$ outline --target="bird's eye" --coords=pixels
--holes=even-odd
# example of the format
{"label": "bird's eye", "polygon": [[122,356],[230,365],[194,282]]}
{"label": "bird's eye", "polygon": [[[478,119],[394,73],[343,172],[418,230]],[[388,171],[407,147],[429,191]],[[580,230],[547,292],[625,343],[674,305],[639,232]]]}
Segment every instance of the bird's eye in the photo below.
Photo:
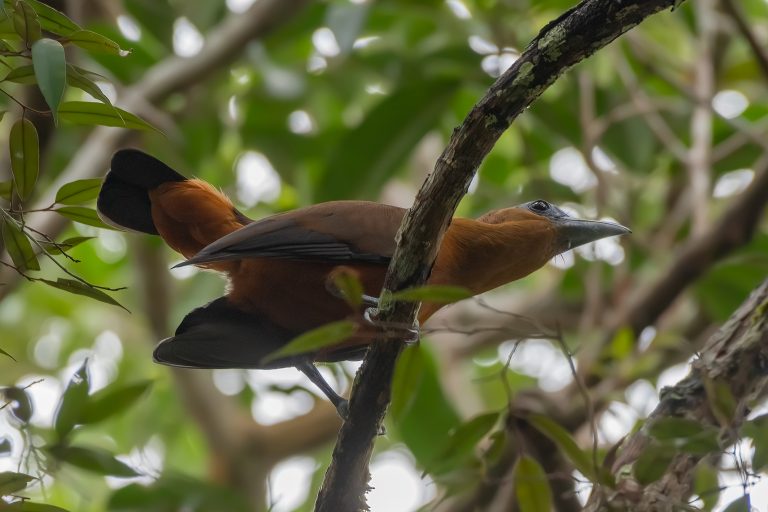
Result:
{"label": "bird's eye", "polygon": [[540,213],[546,212],[550,207],[549,203],[545,201],[541,200],[536,200],[530,204],[530,209],[535,212]]}

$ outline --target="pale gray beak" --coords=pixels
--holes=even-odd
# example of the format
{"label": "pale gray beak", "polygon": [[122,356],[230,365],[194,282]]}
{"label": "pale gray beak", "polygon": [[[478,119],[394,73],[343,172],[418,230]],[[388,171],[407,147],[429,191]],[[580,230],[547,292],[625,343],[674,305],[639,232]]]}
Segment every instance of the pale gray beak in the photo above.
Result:
{"label": "pale gray beak", "polygon": [[606,237],[629,234],[631,230],[619,224],[609,222],[578,219],[564,217],[552,220],[558,229],[558,238],[560,251],[563,252],[577,247]]}

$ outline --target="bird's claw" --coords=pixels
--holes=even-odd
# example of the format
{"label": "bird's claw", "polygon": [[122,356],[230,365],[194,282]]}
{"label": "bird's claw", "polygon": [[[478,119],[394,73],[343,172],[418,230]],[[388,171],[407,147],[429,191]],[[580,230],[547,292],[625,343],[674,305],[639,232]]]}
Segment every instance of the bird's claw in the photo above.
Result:
{"label": "bird's claw", "polygon": [[411,324],[396,322],[386,322],[376,319],[378,312],[377,308],[370,307],[365,310],[363,317],[367,323],[385,331],[394,331],[386,337],[402,340],[407,345],[414,344],[419,341],[419,335],[420,333],[418,320]]}

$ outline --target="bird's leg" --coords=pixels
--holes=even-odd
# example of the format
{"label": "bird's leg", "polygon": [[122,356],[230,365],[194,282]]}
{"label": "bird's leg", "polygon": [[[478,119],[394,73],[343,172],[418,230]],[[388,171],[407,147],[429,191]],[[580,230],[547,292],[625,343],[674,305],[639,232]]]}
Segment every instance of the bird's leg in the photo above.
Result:
{"label": "bird's leg", "polygon": [[349,410],[349,405],[348,401],[336,393],[323,377],[312,362],[304,362],[296,365],[296,368],[306,375],[326,396],[330,402],[334,405],[340,417],[345,420],[347,419]]}
{"label": "bird's leg", "polygon": [[[365,311],[363,315],[366,322],[378,328],[388,331],[395,331],[390,337],[399,339],[408,345],[413,344],[419,341],[420,329],[418,319],[412,324],[397,322],[384,322],[377,319],[378,311],[375,307],[368,307]],[[378,304],[378,299],[374,298],[377,306]]]}

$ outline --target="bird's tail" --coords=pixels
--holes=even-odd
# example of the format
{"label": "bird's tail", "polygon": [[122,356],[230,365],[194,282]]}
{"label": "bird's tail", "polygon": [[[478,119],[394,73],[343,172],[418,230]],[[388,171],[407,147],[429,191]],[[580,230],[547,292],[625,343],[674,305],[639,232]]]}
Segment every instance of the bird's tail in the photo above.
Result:
{"label": "bird's tail", "polygon": [[[229,199],[209,184],[197,179],[188,179],[154,157],[135,149],[125,149],[115,153],[97,201],[98,212],[104,221],[117,227],[161,236],[170,247],[188,258],[212,242],[250,222],[248,218],[236,210]],[[218,270],[229,270],[230,263],[208,265]]]}

